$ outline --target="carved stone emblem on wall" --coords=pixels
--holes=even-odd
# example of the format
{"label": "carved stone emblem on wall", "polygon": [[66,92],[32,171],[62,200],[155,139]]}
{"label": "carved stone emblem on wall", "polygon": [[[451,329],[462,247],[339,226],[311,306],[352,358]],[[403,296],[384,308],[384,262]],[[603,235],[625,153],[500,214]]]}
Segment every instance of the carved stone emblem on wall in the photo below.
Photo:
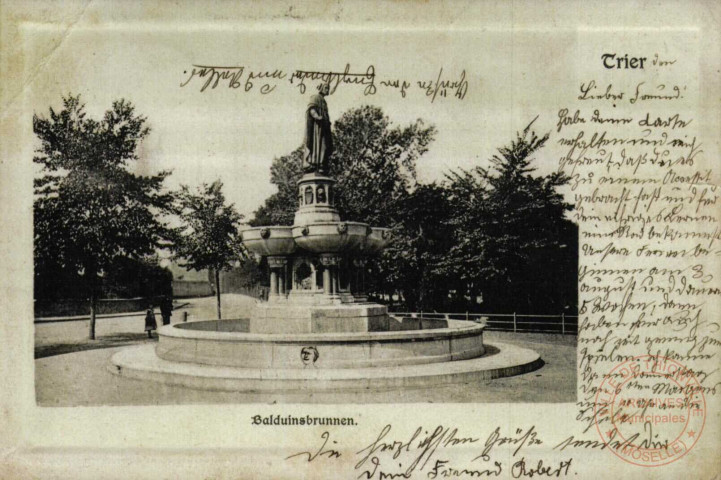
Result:
{"label": "carved stone emblem on wall", "polygon": [[319,357],[319,353],[316,347],[312,346],[306,346],[301,349],[300,355],[301,361],[305,367],[303,368],[315,367],[315,363]]}

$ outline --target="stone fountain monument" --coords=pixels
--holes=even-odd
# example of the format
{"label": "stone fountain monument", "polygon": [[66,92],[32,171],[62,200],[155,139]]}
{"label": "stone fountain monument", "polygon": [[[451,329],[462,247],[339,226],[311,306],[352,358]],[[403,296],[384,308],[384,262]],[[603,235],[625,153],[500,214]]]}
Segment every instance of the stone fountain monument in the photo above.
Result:
{"label": "stone fountain monument", "polygon": [[381,252],[391,239],[391,230],[351,221],[342,221],[334,203],[336,195],[334,179],[328,175],[332,141],[328,111],[324,97],[328,92],[328,84],[322,84],[318,95],[313,95],[306,111],[305,153],[303,163],[305,173],[297,185],[299,206],[292,226],[269,226],[253,228],[242,231],[242,240],[247,249],[259,257],[266,257],[270,270],[270,292],[268,302],[257,306],[250,318],[250,330],[259,333],[314,333],[382,331],[388,329],[387,307],[367,302],[365,293],[366,267],[368,261]]}
{"label": "stone fountain monument", "polygon": [[462,320],[447,319],[401,318],[389,314],[386,306],[368,302],[365,292],[366,268],[392,239],[391,230],[342,219],[335,207],[335,181],[329,174],[329,163],[333,149],[330,120],[325,99],[329,89],[325,83],[310,100],[306,110],[304,174],[297,184],[299,205],[292,226],[262,226],[241,231],[244,246],[257,256],[266,258],[270,272],[270,292],[267,302],[258,302],[247,318],[232,320],[202,320],[165,326],[159,329],[159,344],[127,348],[112,357],[111,371],[120,375],[198,388],[244,391],[302,391],[418,387],[500,377],[522,373],[539,367],[543,363],[536,352],[506,344],[483,344],[484,325]]}

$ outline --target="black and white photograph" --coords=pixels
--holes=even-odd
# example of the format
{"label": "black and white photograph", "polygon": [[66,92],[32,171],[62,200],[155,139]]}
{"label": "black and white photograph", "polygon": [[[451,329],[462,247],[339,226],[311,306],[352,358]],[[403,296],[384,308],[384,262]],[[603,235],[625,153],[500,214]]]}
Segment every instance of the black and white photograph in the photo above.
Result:
{"label": "black and white photograph", "polygon": [[[372,63],[311,35],[285,35],[290,51],[278,53],[264,34],[242,35],[251,52],[247,63],[232,64],[209,43],[184,54],[167,50],[161,66],[106,63],[107,58],[129,48],[169,48],[168,38],[152,34],[142,45],[103,35],[81,60],[68,48],[83,75],[38,92],[33,101],[34,165],[34,280],[36,391],[39,405],[110,405],[214,402],[564,402],[575,400],[578,262],[578,229],[568,197],[572,177],[556,169],[548,124],[554,120],[541,104],[510,114],[490,99],[504,97],[504,84],[494,82],[477,59],[457,58],[452,64],[438,59],[400,70],[389,63],[408,48],[405,41]],[[314,57],[295,64],[289,59],[308,47],[316,50]],[[143,92],[145,82],[164,83],[161,91]],[[375,44],[390,40],[359,35],[359,41]],[[458,46],[440,42],[435,55]],[[137,75],[153,69],[156,79]]]}
{"label": "black and white photograph", "polygon": [[0,0],[0,186],[1,348],[0,478],[336,479],[543,478],[715,478],[721,469],[718,457],[721,330],[721,224],[720,205],[721,9],[713,2],[694,0],[599,4],[570,0],[489,2],[388,0],[284,2],[222,1]]}

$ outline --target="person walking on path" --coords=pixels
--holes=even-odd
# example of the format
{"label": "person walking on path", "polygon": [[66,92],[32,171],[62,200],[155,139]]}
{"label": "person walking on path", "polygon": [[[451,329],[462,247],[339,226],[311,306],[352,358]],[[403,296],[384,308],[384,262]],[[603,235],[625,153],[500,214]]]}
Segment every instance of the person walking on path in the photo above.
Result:
{"label": "person walking on path", "polygon": [[163,325],[169,325],[171,321],[172,311],[173,310],[172,299],[168,296],[164,296],[161,301],[160,305],[160,309],[162,320]]}
{"label": "person walking on path", "polygon": [[157,329],[157,324],[154,312],[152,306],[147,309],[145,320],[145,330],[148,334],[148,338],[152,338],[152,331]]}

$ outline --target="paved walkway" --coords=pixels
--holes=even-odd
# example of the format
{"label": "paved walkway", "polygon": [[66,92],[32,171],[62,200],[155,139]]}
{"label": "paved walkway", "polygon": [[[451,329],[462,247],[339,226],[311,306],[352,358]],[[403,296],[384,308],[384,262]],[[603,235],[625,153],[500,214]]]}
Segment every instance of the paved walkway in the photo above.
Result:
{"label": "paved walkway", "polygon": [[[103,316],[96,319],[96,341],[88,341],[89,320],[85,319],[74,321],[45,322],[35,323],[35,359],[54,355],[103,348],[108,348],[148,342],[147,336],[144,331],[144,312],[139,312],[134,315],[122,314],[114,316]],[[178,300],[174,303],[184,307],[174,310],[170,323],[176,323],[182,321],[183,312],[187,312],[190,320],[217,318],[215,297],[205,297],[203,298]],[[222,310],[224,318],[246,318],[256,299],[242,295],[226,294],[222,296]],[[162,318],[156,313],[157,324],[162,324]]]}

